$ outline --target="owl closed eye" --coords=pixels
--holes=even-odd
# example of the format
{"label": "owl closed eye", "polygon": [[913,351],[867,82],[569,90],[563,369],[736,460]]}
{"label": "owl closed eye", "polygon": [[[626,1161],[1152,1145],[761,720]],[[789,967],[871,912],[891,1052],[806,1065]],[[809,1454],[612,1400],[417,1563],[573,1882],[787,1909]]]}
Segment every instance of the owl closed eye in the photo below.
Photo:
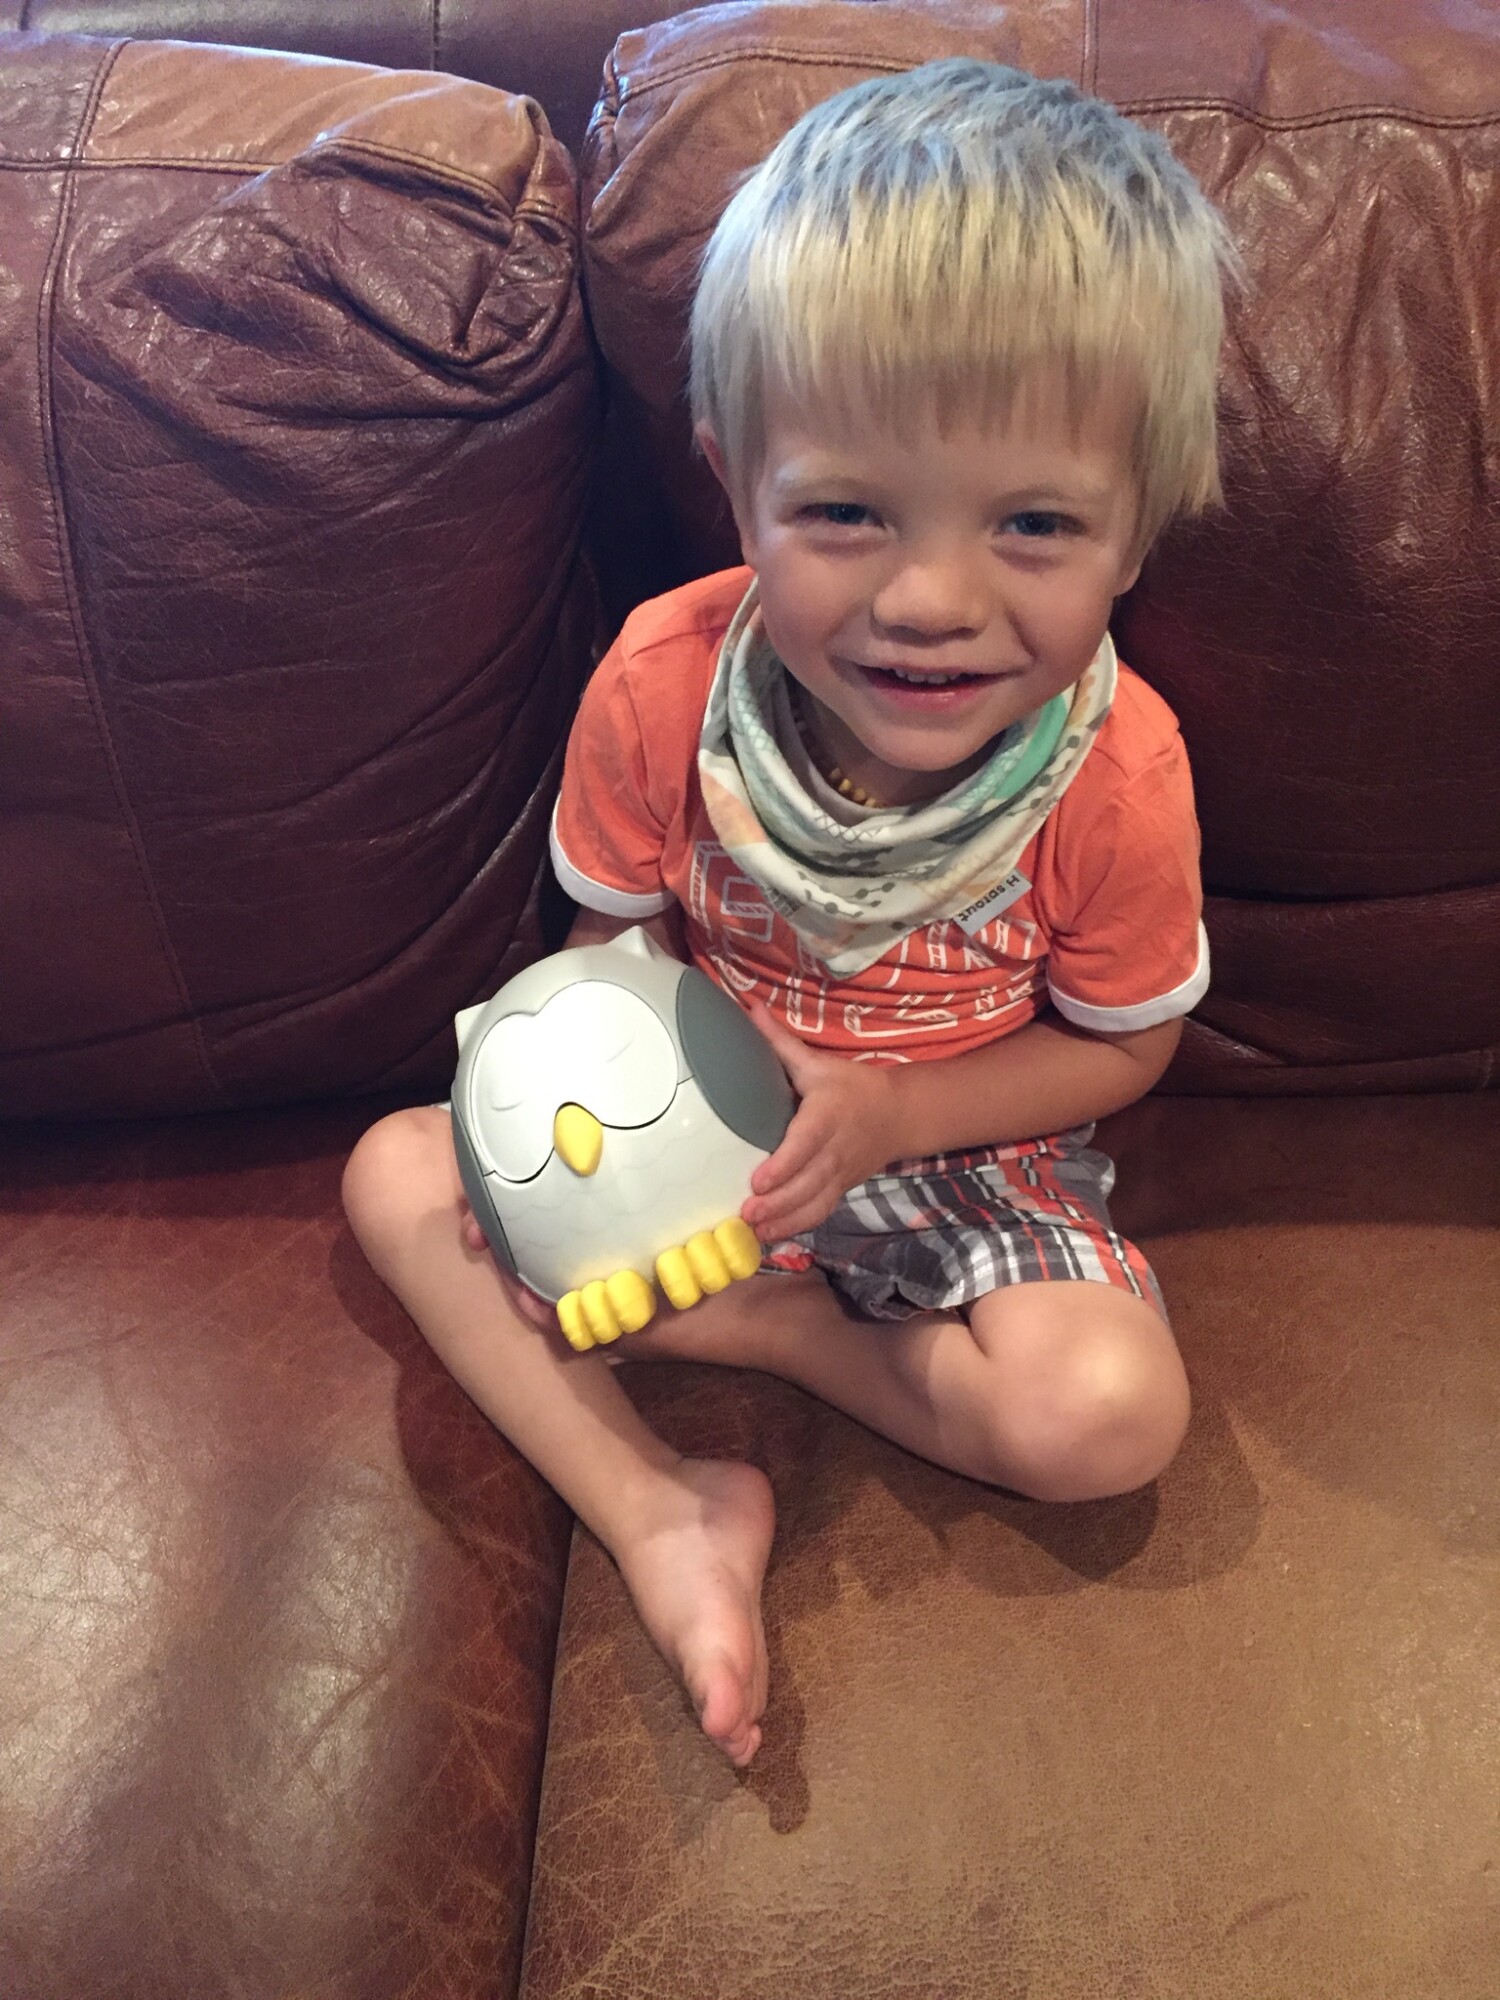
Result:
{"label": "owl closed eye", "polygon": [[496,1170],[507,1180],[527,1181],[541,1172],[553,1150],[553,1122],[560,1105],[577,1102],[607,1128],[641,1127],[662,1115],[670,1105],[678,1083],[678,1059],[672,1038],[654,1010],[643,999],[610,982],[583,979],[551,997],[536,1014],[516,1013],[505,1016],[487,1032],[484,1050],[491,1111],[486,1137]]}

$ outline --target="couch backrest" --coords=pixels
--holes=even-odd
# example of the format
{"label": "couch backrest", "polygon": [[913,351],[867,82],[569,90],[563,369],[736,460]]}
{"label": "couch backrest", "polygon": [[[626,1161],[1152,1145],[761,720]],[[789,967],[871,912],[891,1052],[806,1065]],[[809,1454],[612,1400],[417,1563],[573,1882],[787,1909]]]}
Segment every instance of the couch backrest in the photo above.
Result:
{"label": "couch backrest", "polygon": [[573,151],[579,146],[597,97],[603,64],[617,35],[677,10],[662,0],[563,0],[561,5],[533,5],[524,0],[210,0],[206,6],[195,0],[0,0],[0,28],[143,39],[177,38],[308,54],[399,69],[442,71],[533,97],[545,106],[553,131]]}
{"label": "couch backrest", "polygon": [[602,547],[614,609],[630,583],[655,589],[736,559],[733,528],[707,467],[690,451],[683,343],[697,257],[734,183],[811,104],[865,77],[950,53],[975,54],[1079,82],[1162,132],[1226,214],[1249,265],[1248,293],[1233,304],[1221,378],[1226,510],[1163,541],[1117,621],[1122,653],[1178,711],[1196,771],[1216,972],[1173,1075],[1179,1087],[1273,1089],[1478,1087],[1500,1075],[1500,672],[1500,526],[1494,384],[1500,369],[1500,39],[1493,22],[1433,0],[1309,0],[1293,9],[1246,0],[1128,0],[1078,7],[744,0],[625,34],[614,53],[583,161],[586,295],[612,383],[606,458],[618,492]]}
{"label": "couch backrest", "polygon": [[[535,899],[563,733],[602,627],[575,555],[597,417],[567,161],[525,104],[450,80],[212,49],[0,36],[0,227],[9,284],[0,289],[0,1114],[162,1111],[392,1085],[438,1087],[453,1058],[447,1018],[543,946]],[[616,621],[631,601],[737,555],[715,487],[689,450],[681,343],[695,259],[732,182],[808,104],[861,76],[964,50],[1075,78],[1162,129],[1230,216],[1251,270],[1223,363],[1227,512],[1164,541],[1118,620],[1123,651],[1181,714],[1198,777],[1216,977],[1173,1074],[1178,1087],[1284,1090],[1483,1086],[1500,1076],[1500,860],[1495,483],[1497,36],[1436,0],[1367,1],[1113,0],[1065,5],[748,3],[628,32],[613,55],[585,160],[588,297],[614,390],[591,547]],[[357,14],[363,54],[435,11],[385,0]],[[255,33],[251,0],[225,0],[223,33]],[[475,32],[496,10],[478,0],[441,18]],[[65,0],[30,0],[51,27],[66,24]],[[355,16],[329,7],[318,32],[343,32]],[[571,5],[541,38],[568,40]]]}

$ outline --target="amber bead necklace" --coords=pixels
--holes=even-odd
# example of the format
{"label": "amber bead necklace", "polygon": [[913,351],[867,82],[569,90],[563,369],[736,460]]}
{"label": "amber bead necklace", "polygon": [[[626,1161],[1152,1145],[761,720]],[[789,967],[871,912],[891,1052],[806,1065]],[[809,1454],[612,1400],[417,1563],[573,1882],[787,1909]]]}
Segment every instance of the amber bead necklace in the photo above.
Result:
{"label": "amber bead necklace", "polygon": [[836,763],[829,763],[815,740],[805,714],[799,692],[794,692],[791,701],[792,714],[799,735],[810,760],[819,774],[839,795],[848,799],[856,806],[868,809],[881,809],[880,801],[853,782]]}

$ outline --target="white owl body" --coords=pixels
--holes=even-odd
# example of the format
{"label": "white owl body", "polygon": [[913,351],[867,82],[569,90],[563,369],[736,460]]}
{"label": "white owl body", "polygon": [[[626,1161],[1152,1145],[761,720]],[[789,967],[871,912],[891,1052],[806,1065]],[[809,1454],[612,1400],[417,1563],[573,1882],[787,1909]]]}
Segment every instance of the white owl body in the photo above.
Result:
{"label": "white owl body", "polygon": [[622,1272],[635,1271],[649,1288],[660,1255],[740,1215],[755,1167],[779,1144],[796,1102],[775,1056],[737,1005],[701,973],[664,953],[637,927],[605,945],[568,950],[523,971],[487,1003],[457,1017],[460,1058],[451,1101],[455,1147],[471,1205],[498,1257],[534,1291],[554,1301]]}
{"label": "white owl body", "polygon": [[518,1264],[530,1288],[553,1300],[605,1273],[631,1267],[650,1283],[658,1253],[738,1213],[750,1190],[750,1175],[768,1153],[738,1137],[712,1115],[691,1077],[678,1085],[668,1110],[644,1127],[607,1130],[603,1153],[609,1164],[583,1184],[556,1152],[533,1180],[506,1188],[495,1201]]}

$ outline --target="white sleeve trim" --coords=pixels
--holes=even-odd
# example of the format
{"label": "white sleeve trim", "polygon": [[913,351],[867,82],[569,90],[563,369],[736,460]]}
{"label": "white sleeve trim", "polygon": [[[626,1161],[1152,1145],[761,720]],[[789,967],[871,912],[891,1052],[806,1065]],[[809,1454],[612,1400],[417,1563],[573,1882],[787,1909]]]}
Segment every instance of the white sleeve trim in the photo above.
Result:
{"label": "white sleeve trim", "polygon": [[1049,993],[1053,1004],[1066,1019],[1087,1030],[1103,1033],[1128,1033],[1155,1026],[1190,1012],[1205,995],[1210,981],[1209,947],[1206,929],[1200,921],[1198,932],[1198,959],[1194,972],[1187,980],[1165,995],[1133,1006],[1115,1008],[1094,1006],[1071,999],[1048,980]]}
{"label": "white sleeve trim", "polygon": [[557,806],[555,802],[551,820],[549,841],[552,864],[561,887],[578,904],[604,915],[625,918],[647,918],[668,909],[672,899],[666,891],[655,894],[632,894],[598,883],[578,870],[569,860],[562,848],[557,831]]}

